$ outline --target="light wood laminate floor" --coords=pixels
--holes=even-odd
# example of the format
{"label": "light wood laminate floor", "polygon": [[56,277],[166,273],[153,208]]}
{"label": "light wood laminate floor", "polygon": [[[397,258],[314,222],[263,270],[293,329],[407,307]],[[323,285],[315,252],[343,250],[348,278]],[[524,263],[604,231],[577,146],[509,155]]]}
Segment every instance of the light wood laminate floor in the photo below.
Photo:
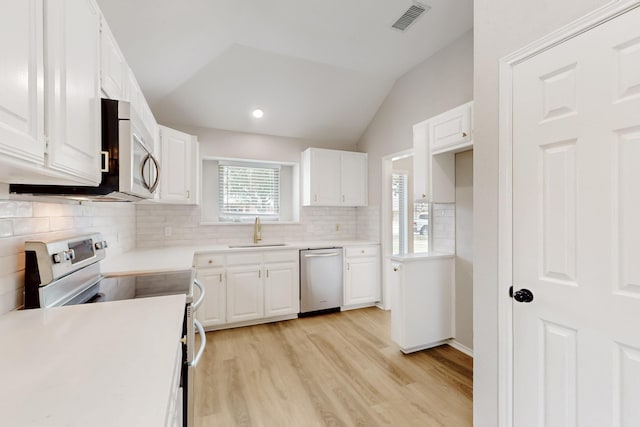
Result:
{"label": "light wood laminate floor", "polygon": [[200,427],[219,426],[449,426],[472,426],[472,358],[446,345],[404,356],[390,338],[390,313],[373,307],[320,316],[207,333],[207,350],[197,369],[196,394],[196,425]]}

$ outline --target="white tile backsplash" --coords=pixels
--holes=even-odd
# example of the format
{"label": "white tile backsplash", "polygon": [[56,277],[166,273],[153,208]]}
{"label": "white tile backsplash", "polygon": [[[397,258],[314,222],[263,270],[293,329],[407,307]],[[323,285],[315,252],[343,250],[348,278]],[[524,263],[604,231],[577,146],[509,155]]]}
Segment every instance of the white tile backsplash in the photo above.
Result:
{"label": "white tile backsplash", "polygon": [[433,218],[433,223],[432,250],[437,252],[454,253],[455,251],[455,204],[433,204],[432,208]]}
{"label": "white tile backsplash", "polygon": [[100,231],[109,243],[108,254],[117,254],[134,248],[136,234],[135,205],[127,203],[90,203],[82,205],[76,204],[50,203],[0,200],[0,315],[21,306],[23,301],[24,265],[24,242],[28,240],[50,240],[71,235]]}
{"label": "white tile backsplash", "polygon": [[[247,224],[200,225],[200,207],[194,206],[140,204],[136,206],[137,214],[137,246],[142,248],[181,245],[232,244],[240,244],[252,242],[253,236],[253,223]],[[356,208],[336,207],[302,207],[300,223],[284,224],[262,222],[262,239],[268,242],[314,240],[349,240],[357,238],[358,224]]]}

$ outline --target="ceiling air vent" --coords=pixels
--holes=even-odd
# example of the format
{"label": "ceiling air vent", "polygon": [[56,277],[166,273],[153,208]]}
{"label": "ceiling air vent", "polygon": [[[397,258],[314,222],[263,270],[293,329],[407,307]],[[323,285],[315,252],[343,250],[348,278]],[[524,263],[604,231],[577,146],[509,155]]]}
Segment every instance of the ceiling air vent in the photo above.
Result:
{"label": "ceiling air vent", "polygon": [[431,8],[427,5],[416,2],[414,2],[412,6],[409,7],[400,18],[396,20],[392,27],[393,28],[403,32],[407,30],[417,19]]}

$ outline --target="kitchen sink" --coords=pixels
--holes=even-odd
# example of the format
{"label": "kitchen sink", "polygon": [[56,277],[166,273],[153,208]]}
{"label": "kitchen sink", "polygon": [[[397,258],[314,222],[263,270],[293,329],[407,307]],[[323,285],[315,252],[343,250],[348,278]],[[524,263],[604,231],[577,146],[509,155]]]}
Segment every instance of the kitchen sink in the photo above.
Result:
{"label": "kitchen sink", "polygon": [[276,247],[287,246],[287,244],[285,243],[256,243],[254,244],[248,244],[230,245],[227,247],[232,248],[248,248],[267,247]]}

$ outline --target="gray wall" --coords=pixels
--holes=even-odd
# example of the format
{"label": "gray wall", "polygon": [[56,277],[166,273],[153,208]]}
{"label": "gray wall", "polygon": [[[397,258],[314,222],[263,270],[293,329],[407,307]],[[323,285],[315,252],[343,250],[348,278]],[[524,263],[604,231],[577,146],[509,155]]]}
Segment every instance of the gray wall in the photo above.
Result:
{"label": "gray wall", "polygon": [[456,249],[455,272],[455,293],[456,297],[455,312],[455,333],[456,341],[468,348],[473,350],[473,151],[467,151],[456,155],[455,164],[456,171],[455,182],[455,233]]}
{"label": "gray wall", "polygon": [[369,205],[378,207],[381,202],[381,160],[384,156],[412,148],[413,144],[413,125],[471,100],[473,95],[473,35],[471,31],[420,64],[397,80],[394,86],[369,125],[358,143],[358,149],[369,154]]}
{"label": "gray wall", "polygon": [[504,0],[474,0],[474,74],[473,92],[475,121],[474,136],[474,300],[475,307],[474,318],[474,422],[476,426],[495,427],[498,423],[498,323],[497,312],[498,290],[498,133],[499,59],[525,45],[605,4],[606,0],[544,0],[535,2]]}

